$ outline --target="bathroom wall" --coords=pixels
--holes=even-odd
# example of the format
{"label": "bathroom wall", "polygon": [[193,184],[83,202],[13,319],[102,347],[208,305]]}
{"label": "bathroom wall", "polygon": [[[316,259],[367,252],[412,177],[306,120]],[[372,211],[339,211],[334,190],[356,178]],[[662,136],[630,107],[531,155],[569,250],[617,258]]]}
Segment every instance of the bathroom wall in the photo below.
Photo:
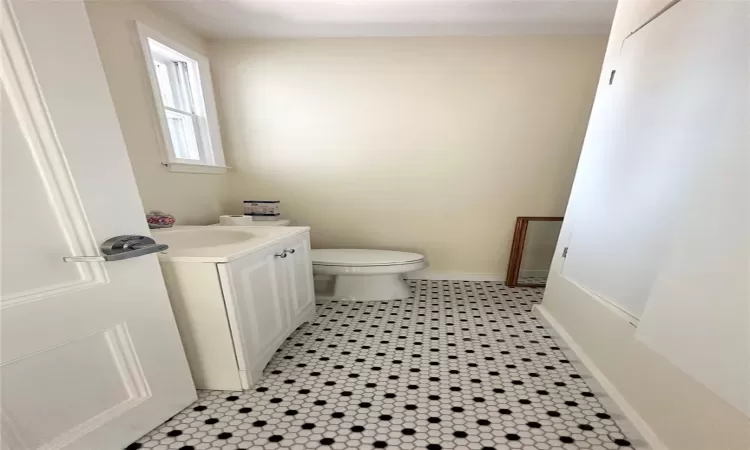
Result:
{"label": "bathroom wall", "polygon": [[163,165],[162,138],[156,114],[154,100],[135,24],[137,20],[200,53],[207,54],[206,42],[191,31],[166,19],[145,5],[133,2],[113,2],[87,1],[86,6],[130,158],[145,211],[156,209],[172,213],[180,224],[200,224],[215,223],[222,212],[222,201],[226,193],[226,175],[169,172]]}
{"label": "bathroom wall", "polygon": [[[747,279],[748,269],[747,190],[748,104],[747,29],[741,19],[747,16],[747,3],[682,0],[623,44],[626,37],[672,1],[668,0],[620,0],[618,6],[579,167],[542,305],[536,309],[564,338],[655,449],[696,450],[712,449],[743,450],[750,448],[750,294]],[[569,255],[577,252],[576,237],[588,232],[582,223],[590,222],[597,213],[590,200],[592,194],[617,192],[634,179],[645,194],[632,202],[646,202],[656,195],[669,207],[666,217],[652,218],[651,231],[657,233],[663,221],[674,222],[664,251],[643,260],[658,272],[646,288],[643,313],[638,321],[568,276],[568,263],[560,256],[563,246],[569,246]],[[658,128],[648,123],[640,133],[648,136],[646,143],[657,147],[660,159],[677,153],[679,164],[663,167],[661,178],[635,177],[651,161],[645,157],[612,161],[617,125],[626,108],[610,96],[621,89],[631,92],[626,100],[655,108],[663,108],[665,99],[673,101],[680,114],[664,114]],[[665,67],[691,76],[675,80],[670,69],[655,73],[652,59],[649,65],[625,66],[625,50],[635,43],[664,55]],[[600,251],[615,263],[628,248],[628,239],[618,242],[603,242]],[[622,273],[608,273],[610,279],[641,283]],[[601,179],[606,188],[593,188],[590,180]],[[614,85],[609,87],[610,72],[619,71]],[[649,40],[640,32],[656,38],[667,35],[670,39]],[[679,93],[692,92],[688,102]],[[622,84],[635,79],[639,84]],[[663,89],[652,89],[663,82]]]}
{"label": "bathroom wall", "polygon": [[516,216],[557,216],[564,212],[606,44],[605,36],[496,37],[267,40],[217,42],[211,45],[211,56],[227,158],[235,170],[230,175],[232,212],[240,212],[242,199],[281,199],[283,213],[297,223],[312,226],[315,247],[372,247],[425,252],[431,263],[431,272],[453,276],[471,274],[490,279],[504,279]]}

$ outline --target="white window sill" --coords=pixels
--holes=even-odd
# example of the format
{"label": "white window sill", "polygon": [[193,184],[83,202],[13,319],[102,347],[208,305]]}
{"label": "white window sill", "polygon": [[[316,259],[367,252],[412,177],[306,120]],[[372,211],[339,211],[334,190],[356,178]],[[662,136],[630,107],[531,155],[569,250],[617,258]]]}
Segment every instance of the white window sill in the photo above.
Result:
{"label": "white window sill", "polygon": [[191,173],[218,174],[224,174],[230,168],[226,166],[207,165],[201,164],[175,163],[162,163],[170,172]]}

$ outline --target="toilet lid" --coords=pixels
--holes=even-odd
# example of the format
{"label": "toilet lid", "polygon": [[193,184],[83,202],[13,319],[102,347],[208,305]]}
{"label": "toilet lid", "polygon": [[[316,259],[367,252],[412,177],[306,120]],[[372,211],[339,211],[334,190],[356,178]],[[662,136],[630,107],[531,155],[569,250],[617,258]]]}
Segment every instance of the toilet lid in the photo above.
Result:
{"label": "toilet lid", "polygon": [[311,258],[314,264],[318,265],[341,266],[375,266],[405,264],[419,262],[423,260],[424,256],[416,253],[382,250],[356,249],[316,249],[311,251]]}

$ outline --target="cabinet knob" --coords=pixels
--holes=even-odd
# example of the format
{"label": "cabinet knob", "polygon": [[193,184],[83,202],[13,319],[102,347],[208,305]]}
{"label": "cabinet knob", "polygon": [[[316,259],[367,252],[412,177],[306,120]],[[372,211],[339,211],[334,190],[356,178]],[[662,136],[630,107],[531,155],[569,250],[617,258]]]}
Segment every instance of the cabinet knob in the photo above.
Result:
{"label": "cabinet knob", "polygon": [[283,253],[279,254],[275,254],[275,257],[284,258],[288,257],[287,256],[287,252],[285,250]]}
{"label": "cabinet knob", "polygon": [[295,253],[295,249],[286,249],[285,252],[286,253],[294,254]]}

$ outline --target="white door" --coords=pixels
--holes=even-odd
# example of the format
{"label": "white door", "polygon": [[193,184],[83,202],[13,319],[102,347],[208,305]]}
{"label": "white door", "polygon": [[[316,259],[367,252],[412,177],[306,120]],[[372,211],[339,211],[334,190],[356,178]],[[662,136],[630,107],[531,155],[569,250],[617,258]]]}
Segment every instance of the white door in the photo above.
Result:
{"label": "white door", "polygon": [[83,4],[79,1],[45,2],[2,0],[0,94],[2,142],[2,227],[1,234],[2,280],[0,306],[1,445],[3,449],[117,449],[125,446],[191,403],[196,396],[155,254],[114,262],[64,263],[65,256],[98,255],[98,245],[114,235],[149,235],[106,81]]}
{"label": "white door", "polygon": [[[624,40],[619,50],[618,69],[612,85],[602,86],[597,94],[605,104],[594,108],[586,139],[597,146],[584,151],[577,173],[571,207],[575,228],[571,238],[563,275],[609,302],[635,319],[640,319],[647,307],[647,301],[662,271],[674,239],[697,226],[705,226],[711,249],[718,249],[722,237],[737,237],[731,232],[736,224],[742,226],[743,202],[728,194],[746,191],[740,170],[745,168],[746,149],[739,153],[740,137],[745,135],[747,125],[734,128],[747,108],[747,2],[708,2],[700,0],[686,0],[677,3],[646,26]],[[689,254],[697,256],[701,249],[696,241],[685,245]],[[698,279],[691,275],[679,284],[693,293],[698,292],[689,282]],[[707,192],[715,192],[705,204],[699,203]],[[747,263],[734,266],[745,273],[747,279]],[[718,183],[706,180],[716,170]],[[707,221],[692,219],[683,219],[694,213]],[[724,272],[721,285],[727,285],[729,273]],[[693,261],[708,261],[694,256]]]}
{"label": "white door", "polygon": [[287,257],[281,260],[284,267],[286,282],[288,306],[293,329],[300,325],[302,321],[307,320],[304,314],[305,310],[311,307],[314,302],[314,292],[312,266],[310,253],[309,234],[304,234],[282,242],[283,249],[287,252]]}

